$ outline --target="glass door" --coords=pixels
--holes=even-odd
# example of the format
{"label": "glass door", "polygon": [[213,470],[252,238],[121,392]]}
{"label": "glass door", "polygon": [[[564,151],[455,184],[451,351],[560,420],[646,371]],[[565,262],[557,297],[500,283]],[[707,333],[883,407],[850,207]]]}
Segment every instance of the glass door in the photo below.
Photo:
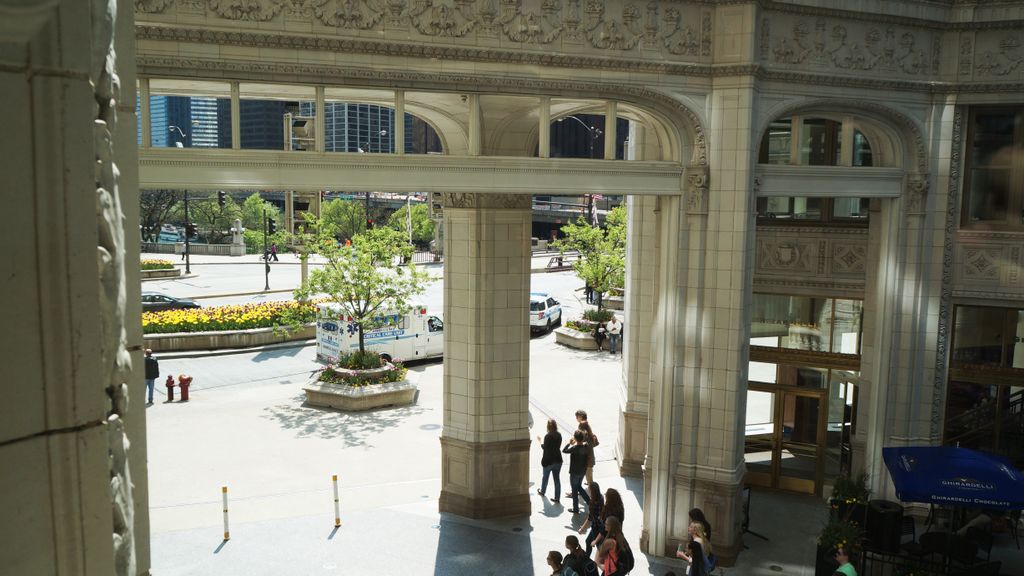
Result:
{"label": "glass door", "polygon": [[747,470],[746,482],[752,485],[776,488],[803,493],[821,495],[826,459],[825,433],[827,421],[826,398],[827,391],[823,389],[788,389],[784,387],[756,387],[752,384],[748,392],[745,450],[745,458]]}

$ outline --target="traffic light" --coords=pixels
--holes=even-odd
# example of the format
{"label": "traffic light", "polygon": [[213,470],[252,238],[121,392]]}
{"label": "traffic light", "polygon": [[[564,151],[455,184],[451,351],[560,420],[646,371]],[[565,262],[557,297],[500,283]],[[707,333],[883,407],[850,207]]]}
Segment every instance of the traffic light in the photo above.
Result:
{"label": "traffic light", "polygon": [[191,238],[196,235],[196,225],[192,223],[186,223],[185,229],[186,231],[186,236]]}
{"label": "traffic light", "polygon": [[218,204],[220,208],[224,208],[226,205],[226,193],[223,191],[218,191]]}
{"label": "traffic light", "polygon": [[272,218],[267,220],[267,228],[268,234],[272,235],[272,234],[276,233],[277,229],[276,221]]}

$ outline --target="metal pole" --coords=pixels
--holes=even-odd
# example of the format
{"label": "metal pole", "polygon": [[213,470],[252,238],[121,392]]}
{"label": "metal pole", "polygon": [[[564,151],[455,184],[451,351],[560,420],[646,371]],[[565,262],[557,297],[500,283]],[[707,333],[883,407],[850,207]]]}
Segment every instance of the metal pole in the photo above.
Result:
{"label": "metal pole", "polygon": [[264,207],[263,212],[263,237],[264,241],[263,246],[263,257],[265,264],[265,291],[269,291],[269,275],[270,267],[268,255],[268,231],[266,210]]}
{"label": "metal pole", "polygon": [[190,225],[189,212],[189,194],[187,190],[184,190],[184,197],[185,229],[185,247],[186,274],[190,274],[190,248],[189,231],[191,227]]}
{"label": "metal pole", "polygon": [[365,196],[365,205],[364,209],[365,213],[365,219],[367,223],[371,220],[370,211],[370,205],[371,193],[366,191]]}
{"label": "metal pole", "polygon": [[411,193],[407,193],[407,222],[409,241],[410,245],[414,244],[413,243],[412,219],[411,214]]}
{"label": "metal pole", "polygon": [[336,474],[332,476],[334,497],[335,521],[335,527],[339,527],[341,525],[340,518],[340,505],[338,483],[338,477]]}
{"label": "metal pole", "polygon": [[228,490],[227,486],[222,486],[223,507],[223,511],[224,533],[223,540],[226,541],[230,539],[228,516]]}

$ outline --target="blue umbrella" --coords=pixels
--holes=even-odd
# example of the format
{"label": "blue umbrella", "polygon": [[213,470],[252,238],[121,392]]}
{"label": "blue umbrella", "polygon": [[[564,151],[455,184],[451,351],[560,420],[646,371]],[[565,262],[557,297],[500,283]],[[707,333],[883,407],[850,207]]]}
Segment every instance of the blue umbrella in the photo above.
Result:
{"label": "blue umbrella", "polygon": [[1024,509],[1024,475],[1008,461],[1000,457],[968,449],[948,446],[920,446],[916,447],[895,447],[883,448],[883,458],[893,480],[898,498],[907,502],[925,502],[953,506],[1007,510]]}

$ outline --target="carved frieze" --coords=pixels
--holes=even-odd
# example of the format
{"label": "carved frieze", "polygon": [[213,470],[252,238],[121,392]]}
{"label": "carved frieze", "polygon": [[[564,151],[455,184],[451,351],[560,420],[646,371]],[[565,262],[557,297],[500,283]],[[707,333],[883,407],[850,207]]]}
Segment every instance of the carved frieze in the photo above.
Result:
{"label": "carved frieze", "polygon": [[443,193],[443,208],[502,209],[532,209],[532,196],[528,194],[490,194],[468,193]]}
{"label": "carved frieze", "polygon": [[[762,38],[761,43],[770,48],[769,61],[779,64],[861,72],[895,73],[913,76],[929,74],[931,70],[930,58],[934,52],[933,44],[940,42],[939,33],[904,28],[893,25],[881,26],[875,23],[865,23],[849,20],[819,18],[812,20],[780,15],[768,28],[768,32],[762,27],[762,35],[768,35],[769,39]],[[789,27],[783,25],[790,21]]]}
{"label": "carved frieze", "polygon": [[1003,34],[999,37],[994,46],[978,51],[976,55],[975,72],[977,77],[996,76],[1007,76],[1021,68],[1021,64],[1024,60],[1024,52],[1021,48],[1021,39],[1023,35],[1008,35]]}
{"label": "carved frieze", "polygon": [[345,29],[362,30],[373,29],[379,24],[384,16],[384,12],[369,6],[368,2],[355,0],[312,0],[313,15],[323,25]]}
{"label": "carved frieze", "polygon": [[1002,250],[997,247],[965,247],[961,249],[960,269],[962,277],[965,281],[982,280],[993,280],[999,278],[999,262],[1003,257]]}
{"label": "carved frieze", "polygon": [[687,167],[686,172],[686,210],[688,214],[708,214],[709,175],[708,166],[696,165]]}
{"label": "carved frieze", "polygon": [[757,228],[756,239],[755,284],[786,285],[796,287],[825,287],[841,285],[847,287],[863,287],[867,267],[867,229],[826,229],[761,226]]}
{"label": "carved frieze", "polygon": [[258,22],[266,22],[280,14],[285,6],[285,0],[209,0],[209,6],[212,11],[219,16],[225,19]]}
{"label": "carved frieze", "polygon": [[999,298],[1008,293],[1014,293],[1024,298],[1024,280],[1020,271],[1024,266],[1024,251],[1021,247],[1024,242],[1024,234],[1008,232],[994,232],[961,230],[955,234],[955,259],[953,263],[956,293],[970,292],[976,296],[988,294],[992,298]]}
{"label": "carved frieze", "polygon": [[915,178],[908,180],[905,193],[906,201],[906,211],[908,215],[916,216],[925,214],[928,188],[928,180],[919,178]]}

